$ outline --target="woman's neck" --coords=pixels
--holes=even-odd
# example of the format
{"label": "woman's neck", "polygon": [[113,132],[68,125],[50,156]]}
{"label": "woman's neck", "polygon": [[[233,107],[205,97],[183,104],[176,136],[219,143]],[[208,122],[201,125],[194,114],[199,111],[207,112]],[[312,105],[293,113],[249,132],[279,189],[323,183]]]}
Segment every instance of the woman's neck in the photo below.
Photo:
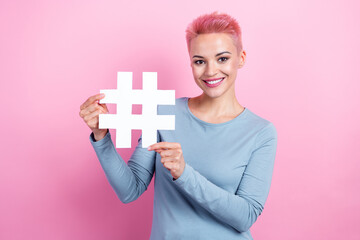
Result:
{"label": "woman's neck", "polygon": [[191,98],[191,103],[189,103],[195,110],[206,115],[208,117],[214,118],[227,116],[236,116],[245,109],[239,104],[236,98],[235,94],[229,95],[224,95],[216,98],[212,98],[203,93],[195,98]]}

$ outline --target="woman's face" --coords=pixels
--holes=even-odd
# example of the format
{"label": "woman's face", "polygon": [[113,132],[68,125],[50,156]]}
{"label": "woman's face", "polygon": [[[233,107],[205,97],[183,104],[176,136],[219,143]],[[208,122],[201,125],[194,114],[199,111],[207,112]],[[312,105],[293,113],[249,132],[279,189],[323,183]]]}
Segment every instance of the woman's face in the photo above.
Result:
{"label": "woman's face", "polygon": [[[210,33],[208,34],[201,34],[190,41],[190,56],[191,66],[195,82],[203,91],[207,95],[212,98],[216,98],[225,94],[234,94],[234,87],[238,69],[242,67],[245,61],[246,53],[242,50],[238,56],[237,49],[233,42],[233,41],[229,34],[223,33]],[[219,82],[215,81],[218,79],[222,81]]]}

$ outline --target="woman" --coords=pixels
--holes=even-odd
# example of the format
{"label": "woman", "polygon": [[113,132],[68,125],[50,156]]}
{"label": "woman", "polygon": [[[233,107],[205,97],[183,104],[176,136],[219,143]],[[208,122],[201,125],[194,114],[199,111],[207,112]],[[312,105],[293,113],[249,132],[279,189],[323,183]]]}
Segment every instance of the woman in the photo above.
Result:
{"label": "woman", "polygon": [[226,14],[213,13],[200,16],[187,27],[186,36],[191,66],[195,82],[204,92],[195,98],[184,97],[176,99],[176,106],[158,105],[158,114],[176,115],[175,130],[158,130],[158,141],[147,149],[142,148],[142,136],[138,139],[138,144],[127,164],[117,152],[111,140],[110,132],[106,129],[98,129],[98,113],[109,113],[106,104],[97,104],[101,94],[90,97],[81,107],[80,115],[91,129],[90,140],[109,182],[121,201],[127,203],[134,201],[146,190],[155,172],[153,221],[150,239],[252,239],[250,228],[262,211],[269,192],[277,146],[277,133],[273,124],[239,104],[235,96],[235,83],[238,69],[244,65],[246,54],[242,47],[240,28],[236,20]]}

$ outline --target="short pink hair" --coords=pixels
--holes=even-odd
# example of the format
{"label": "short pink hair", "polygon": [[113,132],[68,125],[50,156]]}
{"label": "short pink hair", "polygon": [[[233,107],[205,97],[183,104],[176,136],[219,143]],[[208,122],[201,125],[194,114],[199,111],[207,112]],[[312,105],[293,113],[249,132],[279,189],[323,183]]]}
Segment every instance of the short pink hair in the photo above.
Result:
{"label": "short pink hair", "polygon": [[197,37],[199,34],[212,33],[225,33],[230,34],[230,36],[233,40],[239,54],[243,48],[242,44],[241,35],[241,29],[237,21],[232,17],[227,14],[223,13],[219,13],[215,12],[208,14],[204,14],[198,17],[189,24],[186,30],[186,37],[188,52],[190,52],[190,43],[192,39]]}

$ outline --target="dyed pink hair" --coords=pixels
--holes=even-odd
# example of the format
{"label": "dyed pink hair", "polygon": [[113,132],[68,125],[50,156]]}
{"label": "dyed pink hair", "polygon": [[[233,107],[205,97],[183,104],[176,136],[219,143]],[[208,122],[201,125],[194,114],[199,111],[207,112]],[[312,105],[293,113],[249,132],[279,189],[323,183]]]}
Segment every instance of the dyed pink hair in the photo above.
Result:
{"label": "dyed pink hair", "polygon": [[215,12],[208,14],[204,14],[198,17],[189,24],[186,30],[186,37],[188,52],[190,52],[190,43],[192,39],[196,37],[200,34],[211,33],[225,33],[230,34],[230,36],[233,40],[239,54],[243,48],[242,44],[241,35],[241,30],[237,20],[227,14],[223,13],[218,14],[216,10]]}

